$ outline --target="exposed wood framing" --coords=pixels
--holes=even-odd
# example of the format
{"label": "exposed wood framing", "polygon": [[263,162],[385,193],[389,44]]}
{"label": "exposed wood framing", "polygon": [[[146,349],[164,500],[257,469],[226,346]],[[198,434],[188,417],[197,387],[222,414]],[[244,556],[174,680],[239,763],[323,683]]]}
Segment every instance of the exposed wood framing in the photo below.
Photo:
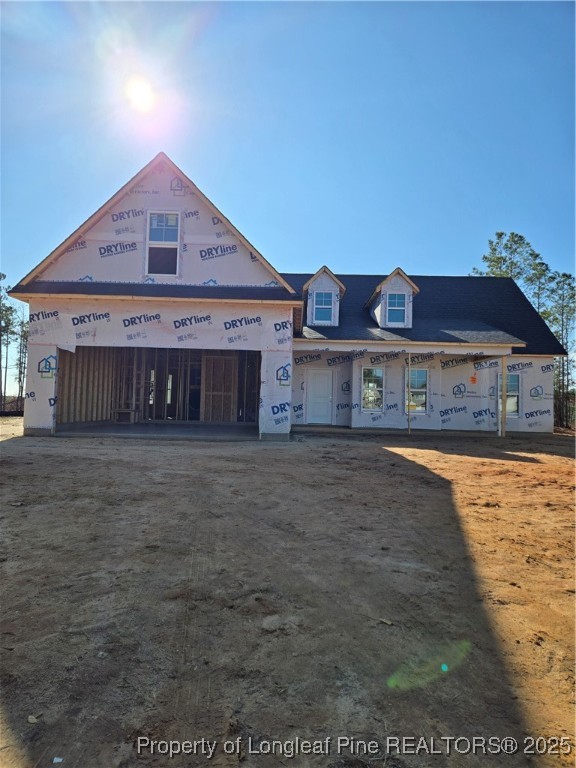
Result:
{"label": "exposed wood framing", "polygon": [[104,421],[111,419],[112,389],[115,367],[115,350],[108,348],[97,348],[77,347],[76,352],[58,350],[58,366],[56,420],[57,425],[79,422]]}
{"label": "exposed wood framing", "polygon": [[192,350],[86,347],[77,346],[75,353],[59,349],[56,415],[56,425],[110,420],[132,422],[142,420],[201,420],[211,422],[257,422],[258,408],[260,355],[249,351]]}

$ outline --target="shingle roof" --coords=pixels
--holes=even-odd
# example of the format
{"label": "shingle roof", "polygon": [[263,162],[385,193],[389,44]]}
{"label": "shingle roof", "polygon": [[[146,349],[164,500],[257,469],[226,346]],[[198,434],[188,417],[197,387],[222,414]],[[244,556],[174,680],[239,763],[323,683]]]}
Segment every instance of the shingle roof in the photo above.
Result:
{"label": "shingle roof", "polygon": [[278,301],[294,302],[299,300],[298,296],[291,294],[283,287],[210,286],[178,285],[155,283],[127,283],[80,281],[34,281],[28,284],[19,284],[10,291],[11,294],[87,295],[117,297],[168,298],[231,300]]}
{"label": "shingle roof", "polygon": [[[515,349],[516,354],[549,355],[566,355],[564,349],[512,279],[491,277],[408,276],[421,290],[413,299],[413,327],[409,329],[379,329],[365,305],[384,275],[361,275],[339,274],[337,278],[347,287],[340,304],[340,322],[338,327],[304,327],[300,339],[335,340],[476,344],[501,344],[512,345],[524,342],[526,346]],[[196,286],[165,284],[136,284],[105,282],[33,281],[26,285],[21,284],[12,289],[11,294],[55,294],[109,296],[131,296],[148,298],[216,299],[293,302],[301,297],[304,284],[312,277],[312,273],[285,273],[281,276],[297,291],[295,296],[284,288],[260,287]]]}
{"label": "shingle roof", "polygon": [[[421,290],[413,299],[413,327],[409,329],[380,329],[364,306],[378,284],[383,280],[383,275],[359,275],[337,274],[338,279],[346,286],[346,292],[340,303],[340,319],[338,327],[304,327],[301,337],[321,340],[396,341],[444,342],[449,343],[489,343],[512,344],[525,341],[526,347],[514,351],[519,354],[548,355],[565,355],[564,349],[512,279],[493,277],[408,276]],[[312,275],[284,273],[283,277],[301,294],[303,286]]]}

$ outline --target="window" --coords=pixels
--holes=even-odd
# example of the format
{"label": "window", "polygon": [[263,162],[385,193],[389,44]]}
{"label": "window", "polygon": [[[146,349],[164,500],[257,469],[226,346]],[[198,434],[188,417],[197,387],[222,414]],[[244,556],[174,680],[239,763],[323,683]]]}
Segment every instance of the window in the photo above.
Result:
{"label": "window", "polygon": [[[520,374],[507,374],[506,383],[506,417],[518,417],[520,413]],[[502,405],[501,396],[502,390],[501,373],[498,376],[498,391],[499,411],[501,412]]]}
{"label": "window", "polygon": [[362,368],[362,410],[367,411],[382,411],[384,404],[383,389],[384,373],[382,368]]}
{"label": "window", "polygon": [[328,323],[332,323],[332,316],[333,294],[332,292],[327,292],[319,291],[314,293],[314,322]]}
{"label": "window", "polygon": [[410,369],[409,378],[407,376],[407,411],[412,414],[426,413],[427,409],[428,369]]}
{"label": "window", "polygon": [[179,222],[179,214],[173,213],[150,212],[148,220],[148,274],[165,275],[176,275],[178,268]]}
{"label": "window", "polygon": [[390,293],[392,294],[388,294],[387,309],[387,324],[396,323],[405,323],[406,315],[406,294]]}

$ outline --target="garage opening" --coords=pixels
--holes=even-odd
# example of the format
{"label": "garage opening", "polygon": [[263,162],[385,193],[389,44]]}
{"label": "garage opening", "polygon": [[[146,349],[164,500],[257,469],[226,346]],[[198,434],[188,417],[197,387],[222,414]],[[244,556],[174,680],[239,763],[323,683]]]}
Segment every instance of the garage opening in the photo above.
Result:
{"label": "garage opening", "polygon": [[56,425],[100,421],[112,421],[134,423],[145,421],[162,421],[224,423],[256,423],[258,418],[261,354],[254,351],[78,347],[75,353],[59,350]]}

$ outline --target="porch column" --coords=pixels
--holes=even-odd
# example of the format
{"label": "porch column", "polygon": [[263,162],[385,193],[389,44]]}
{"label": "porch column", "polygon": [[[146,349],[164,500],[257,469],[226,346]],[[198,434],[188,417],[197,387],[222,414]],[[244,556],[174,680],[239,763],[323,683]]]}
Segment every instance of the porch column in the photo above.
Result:
{"label": "porch column", "polygon": [[498,415],[498,437],[506,437],[506,426],[507,404],[507,378],[506,357],[501,357],[501,367],[502,373],[500,379],[501,386],[500,397],[500,402],[501,406]]}

